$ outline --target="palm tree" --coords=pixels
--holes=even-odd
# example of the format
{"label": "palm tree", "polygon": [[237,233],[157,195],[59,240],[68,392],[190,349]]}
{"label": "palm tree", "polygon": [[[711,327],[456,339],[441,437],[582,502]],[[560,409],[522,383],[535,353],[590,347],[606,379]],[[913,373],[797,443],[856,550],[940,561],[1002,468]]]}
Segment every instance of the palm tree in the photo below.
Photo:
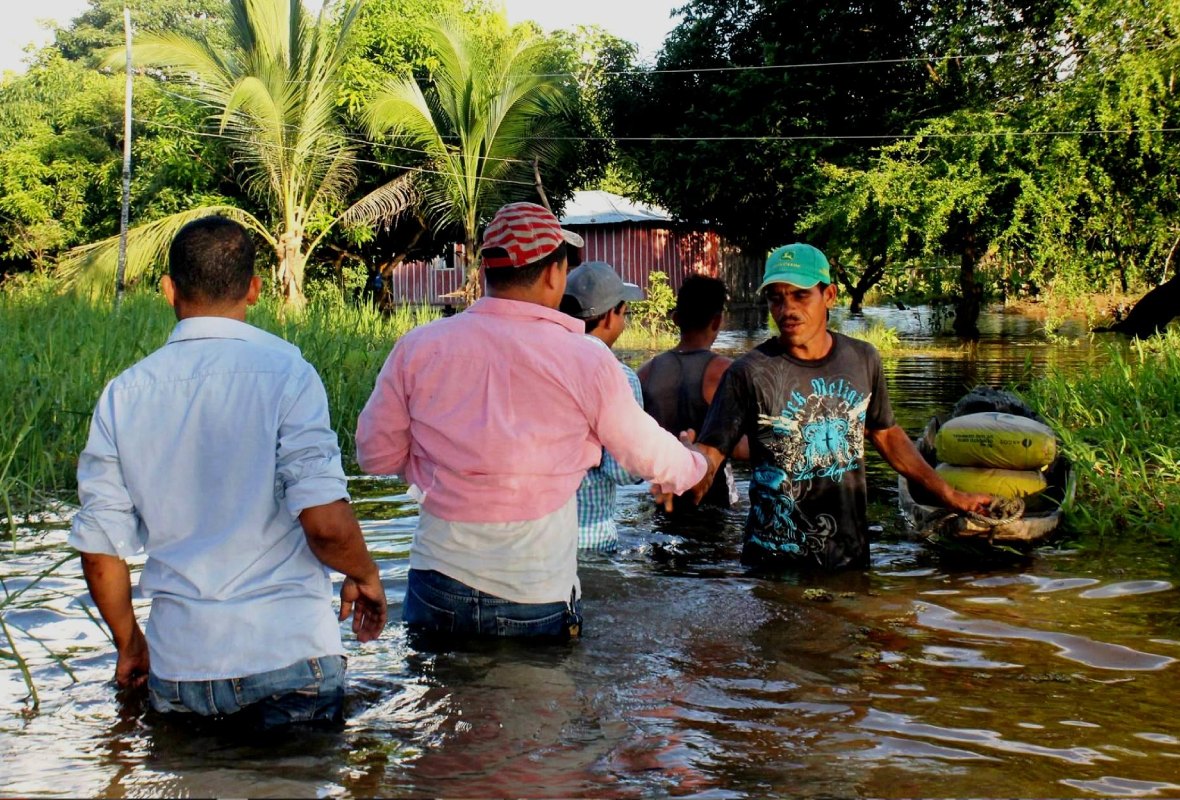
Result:
{"label": "palm tree", "polygon": [[[306,13],[301,0],[228,0],[231,17],[228,47],[219,47],[209,41],[176,34],[142,36],[136,44],[136,63],[161,68],[188,84],[199,99],[214,110],[218,136],[224,137],[239,172],[242,189],[270,213],[269,225],[244,209],[223,205],[198,207],[145,224],[128,233],[127,277],[143,273],[159,260],[177,230],[191,220],[216,213],[234,218],[265,239],[276,252],[280,290],[287,305],[304,305],[303,280],[307,258],[337,224],[357,225],[388,221],[417,200],[409,173],[385,184],[340,214],[343,198],[356,181],[356,148],[343,131],[336,106],[342,64],[352,27],[362,0],[357,0],[343,10],[338,27],[331,26],[323,8],[314,20]],[[117,249],[117,236],[69,252],[60,266],[66,277],[92,287],[111,283]]]}
{"label": "palm tree", "polygon": [[509,30],[502,16],[493,19],[502,30],[482,33],[462,19],[447,18],[428,28],[427,35],[437,62],[426,91],[411,77],[390,78],[370,103],[364,113],[369,132],[374,139],[387,134],[427,153],[429,163],[415,178],[427,215],[439,230],[456,224],[464,232],[467,264],[467,293],[473,297],[478,291],[477,231],[481,218],[504,201],[534,196],[533,159],[552,164],[564,145],[547,134],[560,132],[566,103],[554,76],[541,74],[538,65],[545,52],[546,42],[523,28]]}

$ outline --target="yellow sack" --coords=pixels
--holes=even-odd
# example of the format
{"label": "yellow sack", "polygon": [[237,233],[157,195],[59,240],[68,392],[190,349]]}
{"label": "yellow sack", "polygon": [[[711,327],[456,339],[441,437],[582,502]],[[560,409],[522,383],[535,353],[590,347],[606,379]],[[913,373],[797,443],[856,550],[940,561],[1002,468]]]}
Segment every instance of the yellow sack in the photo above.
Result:
{"label": "yellow sack", "polygon": [[982,493],[1007,499],[1027,498],[1038,494],[1047,488],[1047,482],[1043,472],[1032,470],[1012,470],[991,468],[956,466],[943,463],[936,467],[936,472],[953,487],[960,491],[972,493]]}
{"label": "yellow sack", "polygon": [[1057,455],[1057,438],[1049,427],[1030,418],[997,412],[983,412],[952,418],[940,427],[934,439],[938,460],[948,464],[1018,470],[1040,469],[1049,465]]}

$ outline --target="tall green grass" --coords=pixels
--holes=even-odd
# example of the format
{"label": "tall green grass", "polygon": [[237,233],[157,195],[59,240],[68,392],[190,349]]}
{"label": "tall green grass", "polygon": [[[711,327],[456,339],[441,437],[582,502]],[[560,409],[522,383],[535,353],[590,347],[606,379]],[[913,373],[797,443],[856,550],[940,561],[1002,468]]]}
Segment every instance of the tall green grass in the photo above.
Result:
{"label": "tall green grass", "polygon": [[1143,536],[1165,538],[1180,544],[1180,333],[1173,329],[1165,335],[1142,342],[1108,345],[1097,367],[1083,374],[1054,371],[1031,385],[1027,396],[1037,410],[1049,420],[1062,436],[1065,452],[1073,461],[1079,477],[1077,498],[1069,512],[1069,525],[1074,532],[1110,537]]}
{"label": "tall green grass", "polygon": [[[164,344],[176,320],[161,296],[147,292],[128,295],[118,314],[108,305],[55,291],[48,282],[33,280],[0,290],[0,500],[7,527],[12,528],[15,510],[37,509],[47,498],[67,496],[76,488],[76,459],[86,441],[92,409],[105,383],[131,364]],[[357,415],[370,394],[376,374],[397,337],[436,315],[430,308],[404,308],[390,317],[328,297],[315,301],[302,316],[284,316],[276,299],[266,298],[249,312],[248,321],[293,342],[320,372],[329,397],[331,416],[347,461],[354,459],[353,432]]]}
{"label": "tall green grass", "polygon": [[874,321],[862,330],[852,331],[845,331],[846,335],[868,342],[880,353],[891,353],[903,349],[900,336],[897,330],[878,321]]}

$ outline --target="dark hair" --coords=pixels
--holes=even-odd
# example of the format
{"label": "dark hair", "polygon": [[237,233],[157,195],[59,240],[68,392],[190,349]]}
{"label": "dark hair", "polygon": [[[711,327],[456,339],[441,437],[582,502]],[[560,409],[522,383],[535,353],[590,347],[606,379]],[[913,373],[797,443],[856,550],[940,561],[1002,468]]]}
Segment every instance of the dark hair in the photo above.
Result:
{"label": "dark hair", "polygon": [[[553,252],[530,264],[520,267],[500,267],[483,269],[488,287],[498,290],[503,290],[530,286],[537,281],[544,270],[551,265],[559,262],[567,257],[566,243],[562,242]],[[494,257],[508,257],[503,248],[487,248],[483,251]]]}
{"label": "dark hair", "polygon": [[242,225],[226,217],[207,216],[186,224],[174,237],[169,250],[169,274],[180,297],[186,300],[201,300],[209,302],[237,301],[245,296],[254,273],[255,247],[250,235]]}
{"label": "dark hair", "polygon": [[693,331],[701,330],[707,327],[716,315],[722,313],[726,305],[728,294],[725,284],[721,279],[700,274],[694,274],[687,277],[682,284],[678,294],[675,308],[677,323],[682,330]]}
{"label": "dark hair", "polygon": [[[581,305],[573,295],[565,294],[562,299],[559,310],[578,319],[581,312]],[[610,312],[609,311],[593,317],[583,319],[586,334],[590,334],[600,326]],[[621,312],[627,301],[623,300],[611,309],[616,312]]]}

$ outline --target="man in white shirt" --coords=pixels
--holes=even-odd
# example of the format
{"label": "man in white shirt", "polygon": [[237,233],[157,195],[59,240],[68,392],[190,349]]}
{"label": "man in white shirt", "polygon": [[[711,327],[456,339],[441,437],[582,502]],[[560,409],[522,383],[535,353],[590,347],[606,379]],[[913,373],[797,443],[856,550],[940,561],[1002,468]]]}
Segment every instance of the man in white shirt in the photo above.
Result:
{"label": "man in white shirt", "polygon": [[[293,345],[245,323],[246,309],[257,300],[262,283],[253,273],[254,247],[245,229],[226,218],[208,217],[186,225],[173,240],[162,288],[179,321],[166,344],[109,382],[98,402],[78,471],[81,508],[73,522],[69,543],[80,551],[89,591],[111,631],[118,653],[115,678],[119,687],[149,686],[152,706],[159,711],[235,717],[264,729],[292,722],[338,722],[342,717],[345,663],[338,621],[332,610],[329,567],[344,573],[339,620],[353,616],[352,628],[361,642],[376,639],[386,623],[386,600],[379,574],[349,504],[336,436],[330,427],[326,394],[317,373]],[[134,615],[127,558],[144,549],[148,555],[138,585],[153,604],[144,636]]]}

